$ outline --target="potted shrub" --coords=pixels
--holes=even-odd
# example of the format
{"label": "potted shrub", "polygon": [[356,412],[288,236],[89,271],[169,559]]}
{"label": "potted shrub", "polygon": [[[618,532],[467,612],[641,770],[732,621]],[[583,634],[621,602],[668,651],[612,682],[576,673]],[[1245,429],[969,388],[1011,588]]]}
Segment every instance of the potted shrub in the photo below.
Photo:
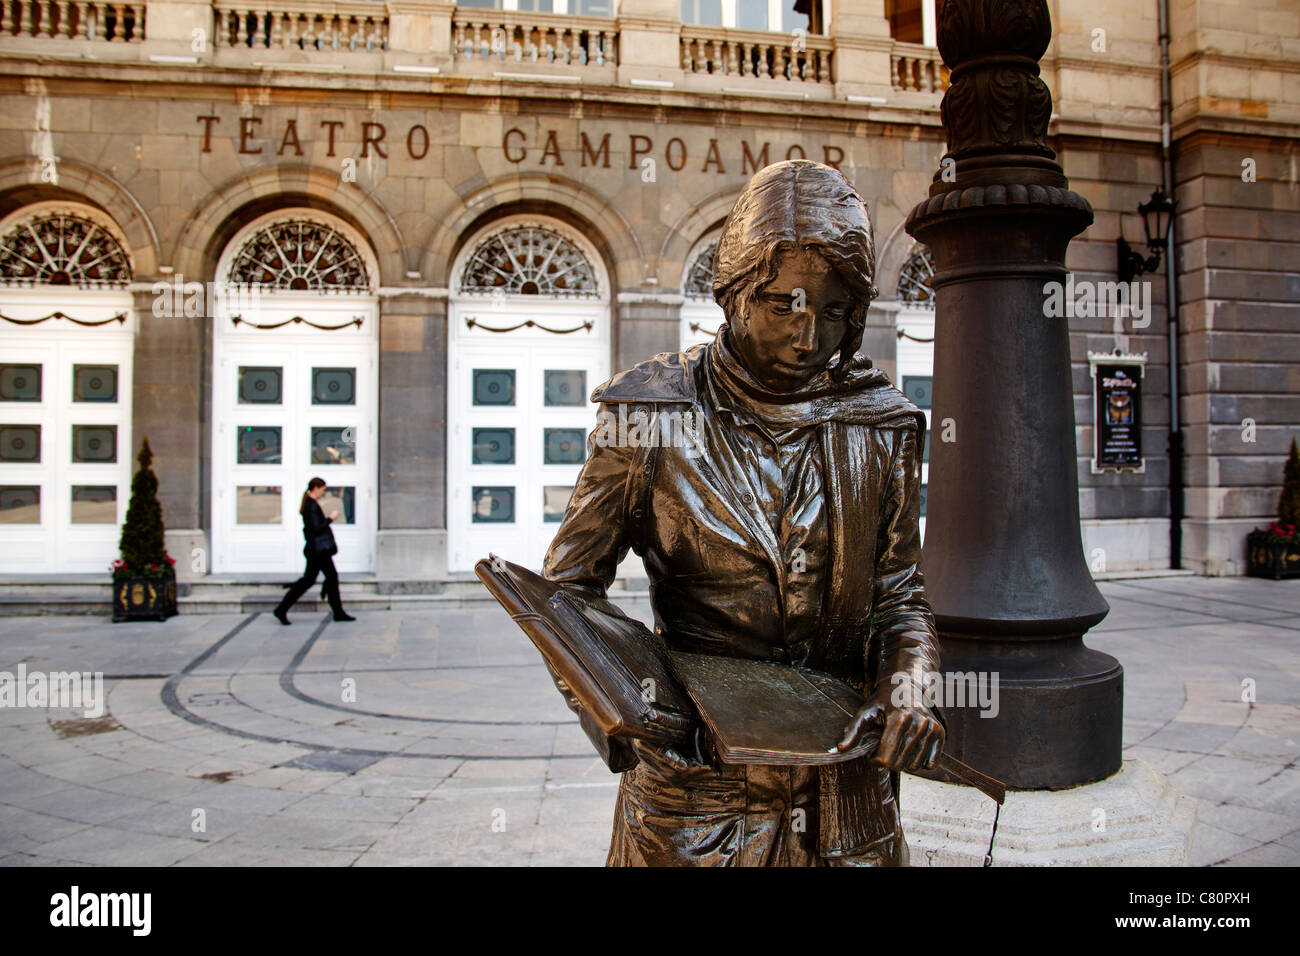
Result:
{"label": "potted shrub", "polygon": [[1248,535],[1247,542],[1248,560],[1247,573],[1252,576],[1273,578],[1300,577],[1300,449],[1293,437],[1284,471],[1283,485],[1278,508],[1278,520],[1264,529],[1257,528]]}
{"label": "potted shrub", "polygon": [[133,479],[130,500],[119,544],[120,557],[109,566],[113,576],[113,621],[144,620],[163,620],[177,613],[174,561],[165,551],[161,506],[157,497],[157,479],[151,468],[152,453],[146,438],[137,459],[140,466]]}

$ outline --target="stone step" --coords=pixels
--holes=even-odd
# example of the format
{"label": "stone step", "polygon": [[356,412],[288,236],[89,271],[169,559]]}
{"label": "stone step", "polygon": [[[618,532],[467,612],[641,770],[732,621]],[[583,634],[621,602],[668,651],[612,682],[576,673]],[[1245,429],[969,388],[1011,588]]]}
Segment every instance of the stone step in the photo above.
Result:
{"label": "stone step", "polygon": [[[455,588],[442,593],[384,594],[341,588],[341,596],[345,607],[350,611],[395,610],[424,610],[490,606],[496,602],[477,581],[473,587]],[[87,590],[79,594],[0,594],[0,616],[111,615],[111,594],[106,588],[103,593]],[[233,586],[225,590],[209,589],[178,597],[178,612],[184,614],[245,614],[259,612],[269,613],[277,606],[284,589],[260,593],[236,590]],[[291,614],[315,614],[330,609],[315,587],[296,603]],[[612,601],[648,600],[648,591],[616,589],[608,592]]]}
{"label": "stone step", "polygon": [[[340,581],[342,594],[476,594],[482,590],[481,583],[472,575],[440,579],[378,579],[371,575],[341,575]],[[0,596],[72,596],[101,595],[111,599],[112,583],[105,575],[33,576],[11,576],[0,581]],[[179,596],[223,596],[229,593],[279,595],[296,579],[288,575],[222,575],[177,582]]]}

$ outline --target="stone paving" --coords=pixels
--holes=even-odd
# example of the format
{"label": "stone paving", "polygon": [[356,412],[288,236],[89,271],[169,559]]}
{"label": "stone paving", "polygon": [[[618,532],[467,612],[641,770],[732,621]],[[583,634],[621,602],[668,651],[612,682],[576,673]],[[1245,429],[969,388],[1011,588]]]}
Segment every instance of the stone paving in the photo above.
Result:
{"label": "stone paving", "polygon": [[[47,707],[0,707],[0,865],[600,865],[606,852],[617,781],[597,759],[527,640],[494,603],[468,603],[457,610],[363,612],[349,625],[302,613],[285,629],[269,615],[184,615],[164,623],[114,624],[95,617],[0,618],[0,672],[103,671],[108,713],[101,717]],[[1192,864],[1300,865],[1300,583],[1181,577],[1102,583],[1113,611],[1087,642],[1120,658],[1126,669],[1125,753],[1154,765],[1200,803],[1190,860]],[[650,619],[642,598],[625,604],[629,612]],[[1254,702],[1242,701],[1246,680],[1253,681]]]}

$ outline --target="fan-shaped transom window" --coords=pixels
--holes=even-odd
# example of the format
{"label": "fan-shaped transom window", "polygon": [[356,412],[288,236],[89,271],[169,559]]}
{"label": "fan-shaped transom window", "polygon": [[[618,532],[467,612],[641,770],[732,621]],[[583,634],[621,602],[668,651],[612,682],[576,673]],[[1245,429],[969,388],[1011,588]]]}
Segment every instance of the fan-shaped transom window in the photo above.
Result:
{"label": "fan-shaped transom window", "polygon": [[293,219],[275,223],[260,230],[248,239],[235,255],[227,278],[231,284],[291,292],[370,292],[371,286],[365,262],[355,245],[331,225],[304,219]]}
{"label": "fan-shaped transom window", "polygon": [[705,245],[698,251],[687,270],[683,291],[689,298],[700,298],[713,299],[714,261],[718,247],[718,240],[713,240]]}
{"label": "fan-shaped transom window", "polygon": [[934,307],[934,292],[931,281],[935,271],[933,256],[927,247],[919,247],[907,260],[901,269],[898,284],[898,296],[901,301],[928,307]]}
{"label": "fan-shaped transom window", "polygon": [[486,238],[467,260],[460,283],[460,292],[543,296],[594,297],[600,294],[597,279],[591,263],[576,243],[555,231],[539,226],[527,225],[510,228]]}
{"label": "fan-shaped transom window", "polygon": [[53,212],[38,215],[9,230],[0,240],[0,282],[12,285],[48,285],[104,288],[124,285],[132,280],[132,273],[129,258],[119,242],[103,227],[87,218],[64,212]]}

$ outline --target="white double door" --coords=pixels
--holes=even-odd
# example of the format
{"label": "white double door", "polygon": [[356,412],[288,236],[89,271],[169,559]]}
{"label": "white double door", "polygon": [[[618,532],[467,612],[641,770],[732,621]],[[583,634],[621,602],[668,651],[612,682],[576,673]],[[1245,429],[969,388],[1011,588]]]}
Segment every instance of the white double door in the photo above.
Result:
{"label": "white double door", "polygon": [[304,539],[299,507],[309,479],[317,476],[327,481],[327,493],[320,503],[324,513],[340,512],[332,527],[339,550],[333,561],[340,571],[373,572],[377,521],[377,351],[372,338],[336,331],[282,334],[257,329],[241,339],[218,340],[214,365],[213,489],[213,572],[218,573],[285,573],[302,568]]}
{"label": "white double door", "polygon": [[54,318],[33,326],[0,328],[0,573],[105,573],[118,554],[118,542],[129,499],[135,452],[131,424],[134,321],[129,295],[75,293],[59,298],[14,292],[5,303],[6,313],[33,320],[61,308],[81,321],[111,320],[98,327],[75,326],[68,318]]}
{"label": "white double door", "polygon": [[[452,339],[449,354],[448,502],[449,570],[470,571],[476,561],[492,553],[537,570],[557,529],[587,453],[587,437],[595,425],[596,407],[588,401],[589,393],[609,375],[606,306],[586,303],[542,311],[536,306],[494,308],[482,326],[467,327],[466,319],[479,313],[474,303],[451,304]],[[524,327],[513,332],[491,333],[483,327],[507,328],[540,316],[540,324],[553,328],[572,328],[590,320],[591,328],[563,334]]]}

